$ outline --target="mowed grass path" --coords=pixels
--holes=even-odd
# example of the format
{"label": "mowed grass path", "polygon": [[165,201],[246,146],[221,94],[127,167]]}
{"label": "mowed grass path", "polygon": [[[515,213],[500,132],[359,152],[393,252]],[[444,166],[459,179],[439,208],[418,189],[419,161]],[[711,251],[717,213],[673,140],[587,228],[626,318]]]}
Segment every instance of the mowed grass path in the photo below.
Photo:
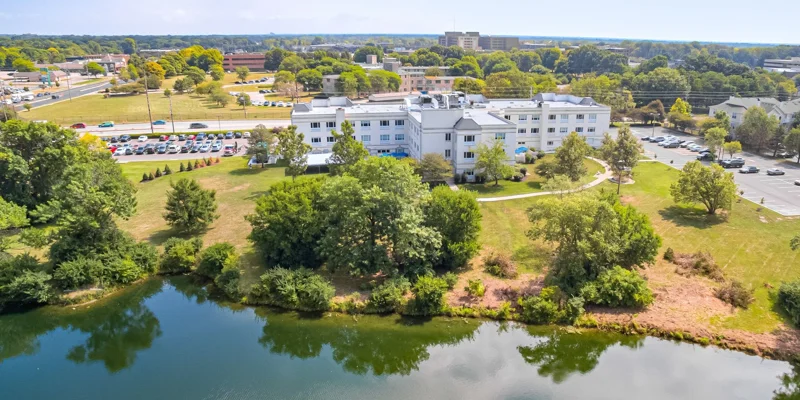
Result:
{"label": "mowed grass path", "polygon": [[[800,252],[792,252],[788,243],[794,234],[800,233],[800,219],[783,217],[766,209],[757,212],[758,206],[745,200],[735,203],[728,220],[717,216],[707,216],[701,207],[676,206],[669,194],[669,186],[677,179],[678,171],[660,163],[641,163],[634,171],[635,184],[622,186],[621,193],[624,200],[649,216],[657,233],[664,239],[660,254],[670,246],[677,252],[688,253],[699,251],[710,252],[728,279],[736,279],[755,289],[756,302],[747,310],[737,312],[733,317],[709,322],[725,327],[758,332],[766,332],[776,329],[781,321],[786,321],[775,307],[766,283],[776,288],[783,282],[800,278]],[[524,235],[530,226],[526,214],[527,208],[535,206],[540,198],[531,198],[521,200],[481,204],[483,219],[480,239],[483,246],[507,252],[525,269],[537,271],[547,266],[551,257],[552,246],[530,240]],[[606,183],[593,190],[617,190],[615,185]]]}
{"label": "mowed grass path", "polygon": [[[64,125],[80,122],[95,125],[104,121],[113,121],[117,123],[132,123],[149,121],[147,101],[144,95],[104,98],[102,94],[93,94],[66,101],[20,113],[21,117],[30,120],[46,120]],[[247,107],[247,118],[242,107],[232,103],[223,108],[212,103],[204,96],[189,94],[172,96],[173,115],[176,121],[183,120],[215,120],[219,118],[225,120],[240,119],[290,119],[290,108],[254,107]],[[169,99],[160,93],[150,93],[150,102],[153,120],[163,119],[168,121],[170,116]]]}
{"label": "mowed grass path", "polygon": [[[476,191],[480,197],[499,197],[544,191],[541,187],[546,180],[545,178],[540,176],[535,173],[536,164],[518,164],[517,167],[526,167],[528,171],[526,179],[520,182],[516,182],[509,180],[501,180],[496,187],[493,181],[480,184],[458,184],[460,188]],[[585,159],[584,164],[587,169],[587,176],[580,182],[587,183],[595,179],[594,175],[598,172],[602,172],[603,168],[600,164],[592,160]],[[554,155],[548,154],[541,160],[536,162],[554,161]]]}
{"label": "mowed grass path", "polygon": [[[283,179],[288,179],[284,172],[285,168],[277,166],[247,168],[247,157],[242,157],[221,158],[221,163],[188,172],[178,173],[180,161],[154,162],[135,162],[122,164],[123,173],[134,183],[138,191],[136,215],[126,221],[120,221],[120,226],[131,234],[138,240],[144,240],[158,246],[171,237],[182,237],[179,233],[169,227],[163,218],[166,200],[166,193],[170,188],[170,181],[185,178],[196,179],[203,188],[216,190],[219,217],[206,232],[200,235],[206,247],[213,244],[226,241],[234,245],[243,255],[243,266],[246,278],[251,279],[260,274],[263,264],[253,250],[252,246],[247,240],[247,236],[250,232],[250,224],[243,218],[254,211],[256,199],[267,192],[271,185]],[[148,182],[140,182],[143,173],[154,172],[158,167],[163,171],[166,163],[174,173]]]}

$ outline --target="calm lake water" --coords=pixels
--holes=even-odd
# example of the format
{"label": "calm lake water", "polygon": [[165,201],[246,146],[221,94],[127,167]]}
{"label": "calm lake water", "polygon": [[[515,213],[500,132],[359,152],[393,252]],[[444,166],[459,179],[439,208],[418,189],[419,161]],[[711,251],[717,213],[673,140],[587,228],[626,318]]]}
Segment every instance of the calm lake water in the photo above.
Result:
{"label": "calm lake water", "polygon": [[739,353],[649,338],[600,333],[569,334],[557,329],[457,319],[436,319],[424,322],[399,318],[333,316],[312,319],[272,310],[249,308],[213,300],[205,289],[182,277],[164,281],[152,280],[90,306],[76,309],[51,307],[0,317],[0,399],[33,399],[537,399],[770,399],[782,387],[781,376],[792,371],[789,364]]}

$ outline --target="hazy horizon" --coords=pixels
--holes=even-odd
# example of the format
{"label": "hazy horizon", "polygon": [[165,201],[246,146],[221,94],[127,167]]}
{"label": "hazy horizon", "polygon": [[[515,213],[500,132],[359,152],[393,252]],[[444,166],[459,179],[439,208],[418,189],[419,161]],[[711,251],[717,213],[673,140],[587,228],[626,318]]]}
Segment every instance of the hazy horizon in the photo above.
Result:
{"label": "hazy horizon", "polygon": [[[659,7],[616,0],[599,3],[586,0],[574,0],[568,8],[556,3],[526,4],[508,0],[493,1],[488,9],[486,3],[475,0],[461,0],[457,8],[447,4],[415,0],[377,5],[371,0],[342,0],[338,2],[311,0],[301,8],[290,2],[245,4],[241,7],[220,10],[220,3],[209,0],[140,0],[134,8],[125,3],[90,0],[67,2],[51,0],[38,0],[35,8],[25,2],[11,2],[0,9],[0,25],[5,34],[81,35],[265,35],[273,32],[279,35],[348,34],[406,34],[435,35],[447,31],[478,31],[486,34],[528,37],[588,38],[597,39],[760,44],[795,44],[800,40],[786,34],[786,28],[800,12],[800,2],[782,4],[779,14],[769,7],[755,8],[741,0],[711,0],[702,3],[688,0],[674,0],[669,7]],[[747,29],[747,24],[758,23],[758,29]]]}

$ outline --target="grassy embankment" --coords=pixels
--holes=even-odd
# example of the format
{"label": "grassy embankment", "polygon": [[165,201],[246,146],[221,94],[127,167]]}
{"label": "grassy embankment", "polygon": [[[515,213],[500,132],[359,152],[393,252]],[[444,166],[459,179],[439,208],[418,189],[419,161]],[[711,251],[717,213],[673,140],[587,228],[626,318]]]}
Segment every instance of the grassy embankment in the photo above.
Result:
{"label": "grassy embankment", "polygon": [[[535,173],[536,164],[518,164],[518,167],[524,167],[528,169],[526,178],[520,182],[514,182],[510,180],[501,180],[496,187],[494,181],[477,184],[468,183],[457,185],[461,188],[476,191],[480,197],[499,197],[529,193],[540,192],[544,190],[540,186],[547,180]],[[583,184],[593,181],[596,173],[603,171],[603,167],[598,163],[587,159],[583,161],[587,169],[587,176],[580,181]],[[554,154],[548,154],[541,160],[536,162],[554,161]]]}

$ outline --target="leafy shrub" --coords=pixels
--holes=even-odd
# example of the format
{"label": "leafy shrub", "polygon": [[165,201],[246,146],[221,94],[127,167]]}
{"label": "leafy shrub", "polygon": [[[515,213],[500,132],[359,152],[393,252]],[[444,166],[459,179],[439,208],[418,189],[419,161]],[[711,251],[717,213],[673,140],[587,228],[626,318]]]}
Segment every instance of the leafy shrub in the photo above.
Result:
{"label": "leafy shrub", "polygon": [[188,171],[192,171],[194,168],[193,164],[191,162],[187,162],[187,165],[186,170]]}
{"label": "leafy shrub", "polygon": [[253,303],[274,305],[289,309],[294,309],[306,311],[323,311],[330,308],[330,301],[333,297],[335,291],[332,285],[320,276],[307,269],[291,270],[278,267],[269,270],[261,276],[261,283],[251,289],[249,301]]}
{"label": "leafy shrub", "polygon": [[186,167],[184,166],[183,162],[181,162],[179,168],[179,172],[184,172],[186,171]]}
{"label": "leafy shrub", "polygon": [[205,161],[205,165],[207,166],[211,166],[212,164],[212,159],[210,158],[206,160]]}
{"label": "leafy shrub", "polygon": [[127,258],[125,259],[119,259],[105,266],[103,270],[104,280],[107,283],[124,285],[129,284],[139,279],[144,275],[144,271],[135,262]]}
{"label": "leafy shrub", "polygon": [[218,276],[214,280],[215,285],[225,293],[229,297],[232,299],[236,299],[240,295],[239,284],[241,272],[237,264],[233,266],[224,268]]}
{"label": "leafy shrub", "polygon": [[414,285],[412,289],[414,297],[409,305],[407,312],[413,315],[419,315],[428,316],[437,315],[441,313],[444,307],[444,296],[447,290],[447,283],[442,279],[429,276],[421,276]]}
{"label": "leafy shrub", "polygon": [[165,175],[169,175],[173,173],[168,165],[165,165],[164,172],[163,174]]}
{"label": "leafy shrub", "polygon": [[739,281],[733,280],[714,290],[716,296],[721,300],[732,305],[746,310],[750,304],[754,301],[754,289],[748,289]]}
{"label": "leafy shrub", "polygon": [[53,278],[59,288],[66,289],[75,289],[88,284],[95,283],[98,277],[101,273],[104,267],[102,263],[95,259],[81,256],[74,260],[65,262],[59,265],[53,274]]}
{"label": "leafy shrub", "polygon": [[215,244],[207,248],[200,253],[198,266],[196,272],[197,273],[211,279],[215,279],[222,271],[225,267],[235,267],[238,260],[235,247],[229,243],[225,242]]}
{"label": "leafy shrub", "polygon": [[445,283],[448,290],[452,290],[454,288],[457,283],[459,278],[458,277],[455,273],[451,272],[446,272],[442,277]]}
{"label": "leafy shrub", "polygon": [[42,271],[34,271],[25,269],[9,280],[9,284],[0,285],[0,305],[7,303],[33,303],[44,304],[51,300],[54,296],[54,292],[49,282],[52,276]]}
{"label": "leafy shrub", "polygon": [[147,173],[143,173],[142,179],[141,182],[149,181],[149,177],[148,177]]}
{"label": "leafy shrub", "polygon": [[674,262],[675,260],[675,255],[674,251],[670,246],[664,253],[663,257],[665,261]]}
{"label": "leafy shrub", "polygon": [[130,247],[126,255],[126,257],[131,259],[144,273],[151,274],[155,273],[158,268],[158,250],[153,246],[144,242],[139,242]]}
{"label": "leafy shrub", "polygon": [[519,171],[522,176],[526,176],[528,171],[527,168],[523,167],[519,169]]}
{"label": "leafy shrub", "polygon": [[148,175],[148,181],[151,181],[155,179],[155,178],[152,172]]}
{"label": "leafy shrub", "polygon": [[198,160],[195,160],[194,165],[194,167],[195,169],[200,167],[200,164]]}
{"label": "leafy shrub", "polygon": [[469,280],[468,285],[464,289],[470,296],[477,297],[483,297],[485,293],[485,287],[482,281],[478,279],[479,280]]}
{"label": "leafy shrub", "polygon": [[523,177],[521,174],[514,174],[512,177],[512,181],[517,182],[521,182]]}
{"label": "leafy shrub", "polygon": [[397,311],[402,304],[406,293],[410,290],[411,286],[410,282],[405,277],[389,278],[382,284],[373,290],[370,294],[367,305],[368,310],[381,313]]}
{"label": "leafy shrub", "polygon": [[646,306],[652,303],[653,297],[652,293],[647,286],[646,281],[636,272],[627,270],[616,265],[614,268],[602,272],[595,281],[592,281],[583,286],[580,291],[581,295],[588,303],[613,307],[641,307]]}
{"label": "leafy shrub", "polygon": [[540,150],[537,154],[537,158],[540,159],[544,158],[546,154],[545,153],[545,152]]}
{"label": "leafy shrub", "polygon": [[500,253],[492,253],[484,258],[485,271],[490,274],[498,277],[512,279],[517,277],[518,273],[516,265],[513,263],[508,255]]}
{"label": "leafy shrub", "polygon": [[163,274],[173,274],[189,272],[196,266],[197,260],[197,255],[202,245],[202,239],[196,238],[186,240],[175,238],[170,238],[164,244],[164,252],[162,256],[159,272]]}
{"label": "leafy shrub", "polygon": [[162,172],[161,172],[160,168],[157,168],[155,173],[155,177],[158,178],[162,176]]}
{"label": "leafy shrub", "polygon": [[687,276],[699,275],[704,276],[716,281],[720,282],[724,280],[724,276],[722,270],[715,262],[710,253],[699,252],[692,254],[676,254],[674,263],[678,265],[676,269],[676,273]]}
{"label": "leafy shrub", "polygon": [[554,287],[547,287],[542,289],[541,293],[537,296],[524,297],[519,299],[518,303],[521,308],[520,316],[522,321],[533,324],[548,324],[556,322],[559,318],[559,306],[558,297],[560,293],[558,289]]}
{"label": "leafy shrub", "polygon": [[785,309],[791,318],[795,325],[800,325],[800,280],[782,284],[778,291],[778,304]]}

